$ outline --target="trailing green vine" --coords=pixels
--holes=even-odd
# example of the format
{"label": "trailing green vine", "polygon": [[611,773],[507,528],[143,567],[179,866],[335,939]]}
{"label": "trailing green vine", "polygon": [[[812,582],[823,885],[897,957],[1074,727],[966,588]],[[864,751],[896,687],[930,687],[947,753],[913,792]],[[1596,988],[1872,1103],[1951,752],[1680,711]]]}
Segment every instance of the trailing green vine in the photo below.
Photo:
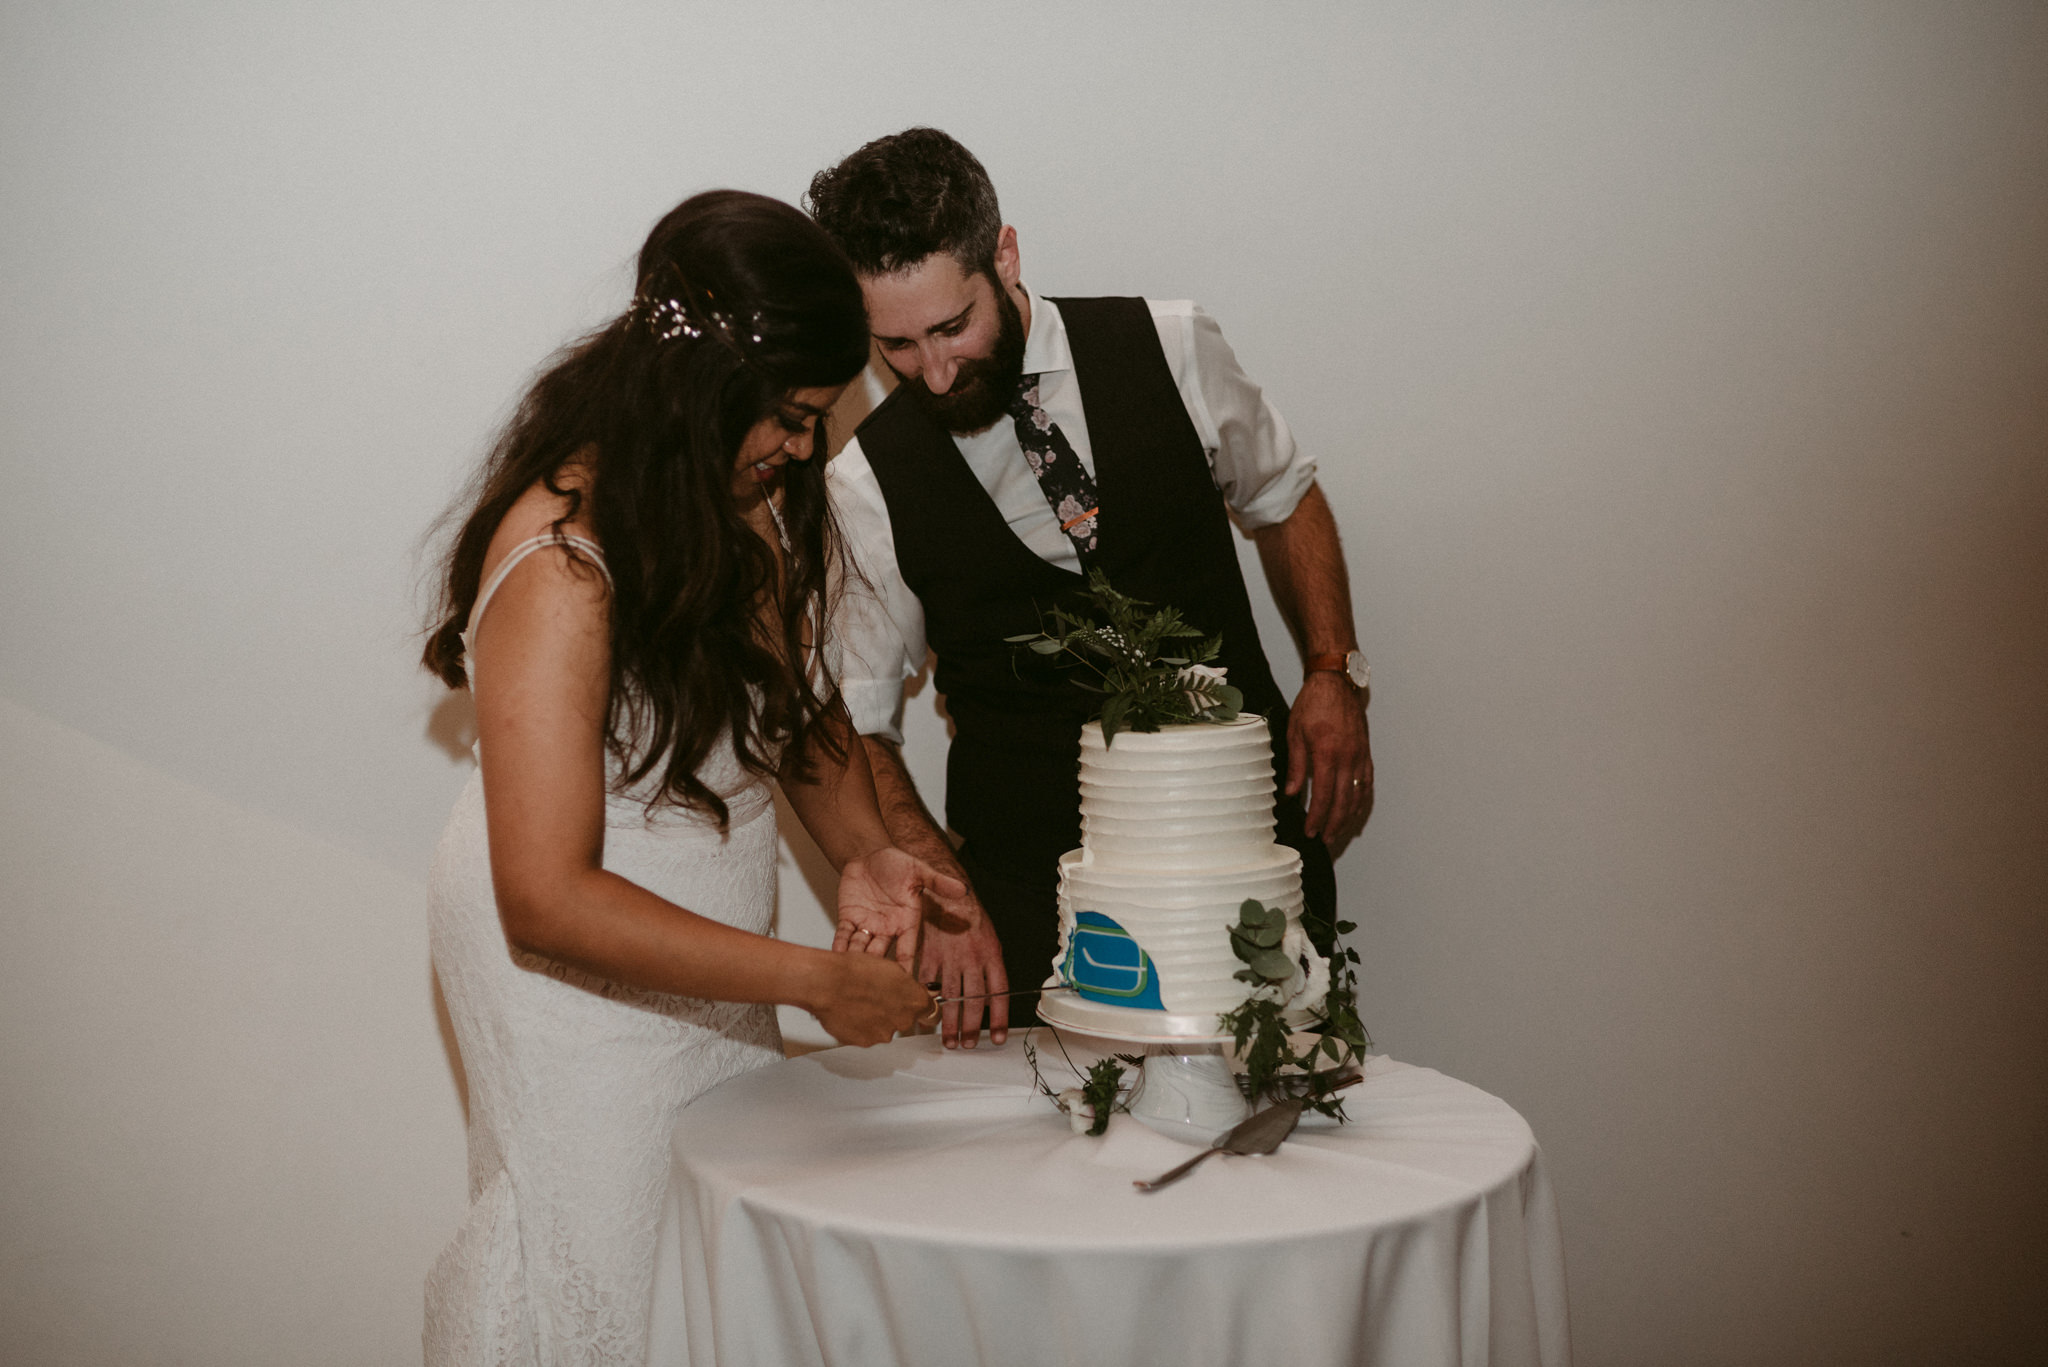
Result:
{"label": "trailing green vine", "polygon": [[[1068,1055],[1067,1064],[1084,1083],[1081,1087],[1055,1091],[1045,1079],[1039,1067],[1034,1043],[1028,1031],[1024,1039],[1024,1053],[1037,1089],[1076,1122],[1077,1131],[1084,1112],[1089,1121],[1084,1133],[1098,1137],[1105,1133],[1113,1112],[1127,1111],[1136,1086],[1127,1091],[1124,1085],[1125,1065],[1137,1067],[1144,1063],[1141,1055],[1121,1054],[1104,1057],[1091,1064],[1085,1076]],[[1065,1057],[1065,1047],[1055,1031],[1054,1038]]]}
{"label": "trailing green vine", "polygon": [[[1238,924],[1229,928],[1233,950],[1247,965],[1233,976],[1254,984],[1247,1001],[1219,1018],[1220,1027],[1231,1033],[1238,1056],[1245,1066],[1245,1087],[1254,1100],[1301,1096],[1311,1108],[1340,1122],[1345,1119],[1343,1104],[1326,1079],[1360,1061],[1372,1044],[1357,1010],[1356,979],[1357,951],[1335,944],[1335,936],[1352,933],[1356,924],[1338,920],[1329,939],[1330,988],[1306,1025],[1292,1031],[1284,1018],[1282,988],[1297,968],[1292,959],[1278,949],[1285,925],[1284,913],[1249,899],[1241,906]],[[1300,1032],[1316,1037],[1305,1051],[1296,1051],[1293,1036]],[[1303,912],[1304,927],[1312,930],[1313,915]]]}

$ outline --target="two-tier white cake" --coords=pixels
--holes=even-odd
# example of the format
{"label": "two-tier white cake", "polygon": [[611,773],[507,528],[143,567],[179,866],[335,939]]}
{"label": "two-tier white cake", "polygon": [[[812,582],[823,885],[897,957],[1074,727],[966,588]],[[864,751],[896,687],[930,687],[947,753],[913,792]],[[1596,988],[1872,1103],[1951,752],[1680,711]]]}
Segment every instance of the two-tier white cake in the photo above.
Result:
{"label": "two-tier white cake", "polygon": [[1192,1018],[1212,1030],[1214,1018],[1244,1002],[1253,985],[1234,976],[1245,964],[1233,951],[1230,930],[1247,898],[1284,911],[1288,925],[1280,948],[1298,968],[1281,990],[1288,1011],[1319,1007],[1328,986],[1328,963],[1315,955],[1299,922],[1302,900],[1299,854],[1274,842],[1274,778],[1268,726],[1262,717],[1248,716],[1233,722],[1173,725],[1156,732],[1121,731],[1106,745],[1098,722],[1084,727],[1080,751],[1082,846],[1060,861],[1060,942],[1056,975],[1089,1002]]}

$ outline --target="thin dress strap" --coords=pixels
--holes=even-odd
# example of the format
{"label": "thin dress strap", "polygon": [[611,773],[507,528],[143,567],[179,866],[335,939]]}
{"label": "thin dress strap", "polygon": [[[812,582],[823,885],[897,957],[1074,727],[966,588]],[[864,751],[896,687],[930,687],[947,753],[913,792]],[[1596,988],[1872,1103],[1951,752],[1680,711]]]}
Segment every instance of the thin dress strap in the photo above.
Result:
{"label": "thin dress strap", "polygon": [[612,581],[600,547],[591,539],[571,534],[557,535],[551,532],[541,534],[518,543],[509,551],[481,589],[473,606],[466,628],[461,635],[467,656],[471,646],[471,636],[492,597],[508,576],[523,560],[536,551],[551,546],[567,546],[587,556],[610,585]]}

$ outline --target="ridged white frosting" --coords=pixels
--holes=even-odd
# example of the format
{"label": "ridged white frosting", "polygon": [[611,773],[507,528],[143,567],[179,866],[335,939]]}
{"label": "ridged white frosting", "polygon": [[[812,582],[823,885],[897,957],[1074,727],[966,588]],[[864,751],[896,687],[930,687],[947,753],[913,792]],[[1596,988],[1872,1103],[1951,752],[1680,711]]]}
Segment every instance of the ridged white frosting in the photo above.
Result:
{"label": "ridged white frosting", "polygon": [[1176,1013],[1225,1013],[1245,1000],[1250,986],[1233,976],[1243,965],[1232,950],[1228,931],[1248,897],[1286,911],[1294,943],[1304,943],[1297,924],[1302,903],[1299,855],[1274,841],[1274,782],[1269,731],[1263,718],[1245,717],[1231,723],[1169,726],[1156,733],[1121,732],[1106,746],[1097,722],[1083,729],[1080,752],[1082,847],[1060,860],[1061,962],[1078,911],[1095,911],[1113,919],[1132,935],[1156,966],[1164,1010]]}

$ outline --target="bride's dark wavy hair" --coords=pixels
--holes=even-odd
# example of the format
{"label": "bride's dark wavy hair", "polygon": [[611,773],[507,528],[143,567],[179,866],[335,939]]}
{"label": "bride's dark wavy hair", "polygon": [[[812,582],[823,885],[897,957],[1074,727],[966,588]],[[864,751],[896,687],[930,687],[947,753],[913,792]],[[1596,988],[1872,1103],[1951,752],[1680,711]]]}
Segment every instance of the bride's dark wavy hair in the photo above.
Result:
{"label": "bride's dark wavy hair", "polygon": [[[818,740],[835,759],[844,754],[835,728],[817,729],[834,692],[821,664],[810,666],[802,636],[807,615],[822,624],[839,543],[825,499],[823,418],[818,419],[813,459],[784,465],[782,515],[789,545],[781,581],[769,546],[742,519],[732,489],[742,438],[801,388],[838,386],[858,374],[868,357],[868,329],[859,287],[842,251],[798,209],[738,190],[691,196],[655,225],[639,255],[635,306],[558,355],[533,385],[447,521],[463,520],[439,567],[439,592],[422,661],[453,689],[467,685],[462,635],[477,597],[486,550],[507,512],[537,481],[569,503],[554,536],[585,508],[611,577],[608,748],[617,764],[621,791],[658,775],[649,803],[693,807],[727,824],[727,805],[696,773],[728,729],[740,763],[755,774],[773,775],[782,748]],[[590,464],[587,490],[567,486],[560,477],[577,460]]]}

